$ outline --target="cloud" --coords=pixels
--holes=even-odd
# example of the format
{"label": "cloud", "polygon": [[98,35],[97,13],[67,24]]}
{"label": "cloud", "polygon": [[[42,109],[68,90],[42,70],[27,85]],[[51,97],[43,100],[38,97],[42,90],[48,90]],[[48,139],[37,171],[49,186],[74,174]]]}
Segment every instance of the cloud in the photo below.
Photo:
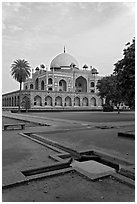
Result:
{"label": "cloud", "polygon": [[127,6],[127,10],[128,9],[130,13],[135,13],[135,3],[133,2],[123,2],[123,4],[126,8]]}
{"label": "cloud", "polygon": [[6,28],[6,26],[3,22],[2,24],[2,29],[5,30]]}
{"label": "cloud", "polygon": [[21,27],[14,25],[10,25],[9,28],[12,32],[14,32],[18,31],[23,30]]}
{"label": "cloud", "polygon": [[19,14],[19,18],[20,18],[24,17],[24,13],[26,16],[28,11],[29,13],[31,10],[32,9],[28,6],[31,4],[27,3],[13,2],[7,2],[9,3],[3,2],[2,5],[2,17],[3,21],[10,20],[14,19],[14,18],[16,19],[18,14]]}
{"label": "cloud", "polygon": [[13,5],[13,9],[16,13],[17,12],[21,9],[20,8],[24,7],[23,6],[23,4],[18,2],[14,3],[13,3],[12,7]]}

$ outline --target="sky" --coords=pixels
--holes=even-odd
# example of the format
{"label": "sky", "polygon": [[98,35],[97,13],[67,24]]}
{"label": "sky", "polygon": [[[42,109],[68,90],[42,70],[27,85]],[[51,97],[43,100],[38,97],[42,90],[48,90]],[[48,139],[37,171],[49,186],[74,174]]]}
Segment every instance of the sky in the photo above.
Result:
{"label": "sky", "polygon": [[17,59],[25,59],[30,63],[30,67],[34,69],[41,64],[44,64],[49,70],[50,63],[55,56],[63,52],[64,44],[66,48],[66,52],[74,56],[79,63],[80,68],[82,68],[84,64],[95,67],[99,71],[99,75],[104,76],[109,75],[113,73],[114,65],[117,61],[123,57],[123,50],[127,42],[131,42],[135,34],[135,4],[132,2],[3,2],[2,5],[2,94],[19,89],[19,84],[12,77],[10,71],[10,67],[13,61]]}

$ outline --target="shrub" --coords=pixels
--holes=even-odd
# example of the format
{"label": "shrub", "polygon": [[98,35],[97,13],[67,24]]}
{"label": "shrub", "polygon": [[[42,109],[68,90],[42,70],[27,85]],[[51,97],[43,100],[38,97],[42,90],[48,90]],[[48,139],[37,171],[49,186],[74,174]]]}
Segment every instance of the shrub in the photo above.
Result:
{"label": "shrub", "polygon": [[103,107],[103,112],[112,112],[114,110],[113,106],[112,106],[108,104],[104,104]]}

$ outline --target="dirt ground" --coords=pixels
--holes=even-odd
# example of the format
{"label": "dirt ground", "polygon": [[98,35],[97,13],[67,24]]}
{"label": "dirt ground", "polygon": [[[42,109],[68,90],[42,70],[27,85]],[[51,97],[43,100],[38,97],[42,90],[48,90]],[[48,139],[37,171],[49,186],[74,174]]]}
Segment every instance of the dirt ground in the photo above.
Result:
{"label": "dirt ground", "polygon": [[79,121],[96,122],[100,123],[101,122],[110,122],[133,121],[135,120],[135,113],[133,112],[124,112],[124,111],[119,114],[116,112],[108,112],[86,111],[79,111],[65,112],[61,111],[63,112],[32,112],[24,113],[22,114],[33,115],[43,117],[54,118],[61,119],[74,120]]}
{"label": "dirt ground", "polygon": [[6,170],[10,171],[10,169],[16,168],[20,169],[29,168],[33,168],[46,165],[56,163],[47,156],[52,155],[56,153],[50,149],[45,147],[46,146],[39,145],[39,144],[18,134],[20,131],[21,130],[16,130],[14,131],[6,131],[3,133],[2,144],[2,163],[3,171],[7,171]]}
{"label": "dirt ground", "polygon": [[109,178],[99,179],[99,181],[93,182],[80,175],[75,172],[72,172],[61,175],[54,177],[47,178],[37,181],[33,181],[31,182],[27,185],[23,185],[3,190],[3,202],[114,202],[112,201],[119,202],[133,202],[135,197],[134,193],[134,189],[130,188],[130,187],[119,182],[111,178]]}
{"label": "dirt ground", "polygon": [[[61,175],[49,177],[39,180],[32,181],[27,184],[22,184],[19,186],[3,189],[2,196],[2,201],[5,202],[134,202],[135,198],[135,190],[127,185],[121,183],[112,178],[108,178],[100,179],[94,182],[91,181],[75,172],[69,172]],[[90,149],[94,147],[98,148],[106,152],[113,153],[118,156],[122,155],[122,157],[126,159],[130,159],[134,162],[134,156],[135,144],[134,140],[131,140],[117,137],[117,132],[121,130],[116,128],[110,129],[91,129],[75,130],[71,127],[70,130],[63,132],[58,131],[53,133],[48,133],[44,132],[39,134],[48,138],[52,140],[57,141],[72,148],[79,150],[86,149]],[[55,161],[51,160],[48,156],[55,153],[54,151],[47,148],[41,145],[19,135],[20,130],[13,131],[3,131],[3,137],[2,141],[3,151],[3,171],[8,171],[9,174],[11,169],[15,168],[20,171],[25,168],[33,168],[49,164],[53,164]],[[17,123],[17,120],[9,119],[5,118],[7,119],[3,119],[3,123]],[[129,127],[122,127],[121,131],[122,130],[134,129],[134,125]],[[26,131],[29,127],[26,127]]]}

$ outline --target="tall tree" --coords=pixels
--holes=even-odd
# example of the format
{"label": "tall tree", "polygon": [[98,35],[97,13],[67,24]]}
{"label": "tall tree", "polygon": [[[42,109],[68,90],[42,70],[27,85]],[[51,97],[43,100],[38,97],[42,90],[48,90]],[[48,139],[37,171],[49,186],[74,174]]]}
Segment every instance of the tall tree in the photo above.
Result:
{"label": "tall tree", "polygon": [[118,92],[116,87],[117,81],[117,80],[116,76],[113,75],[104,77],[100,80],[98,80],[97,87],[99,91],[99,96],[100,94],[101,98],[105,98],[106,100],[106,104],[110,104],[110,101],[112,101],[115,105],[121,102],[121,99],[120,92]]}
{"label": "tall tree", "polygon": [[18,111],[20,111],[21,99],[21,95],[22,83],[26,81],[26,80],[30,75],[30,71],[31,73],[29,62],[24,59],[17,59],[19,60],[15,60],[11,65],[11,74],[15,80],[19,82],[20,86],[19,91],[19,106]]}
{"label": "tall tree", "polygon": [[124,99],[122,100],[130,106],[128,107],[134,107],[135,105],[135,37],[132,41],[132,43],[127,43],[123,53],[124,57],[116,63],[114,64],[115,66],[114,73],[117,78],[117,90],[120,91],[121,95],[121,97]]}

